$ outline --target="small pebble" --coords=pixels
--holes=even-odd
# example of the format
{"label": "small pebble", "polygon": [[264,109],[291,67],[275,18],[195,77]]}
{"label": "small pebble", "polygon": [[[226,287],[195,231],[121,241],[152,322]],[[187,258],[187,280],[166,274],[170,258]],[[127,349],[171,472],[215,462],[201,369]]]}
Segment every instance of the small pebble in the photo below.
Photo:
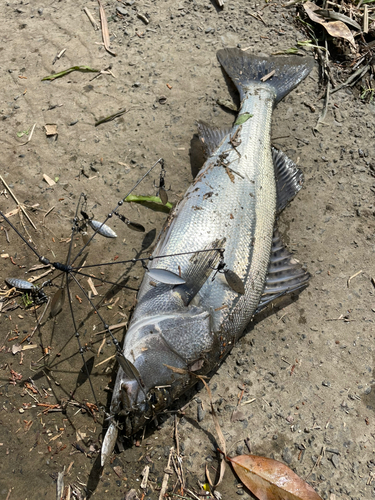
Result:
{"label": "small pebble", "polygon": [[292,461],[293,457],[291,452],[289,448],[287,447],[285,447],[282,453],[282,457],[284,461],[288,464],[290,464]]}
{"label": "small pebble", "polygon": [[198,422],[200,422],[204,419],[206,412],[207,411],[204,411],[201,405],[202,404],[199,404],[197,410],[197,416]]}
{"label": "small pebble", "polygon": [[128,16],[129,14],[127,10],[120,6],[117,6],[116,9],[118,13],[124,16]]}
{"label": "small pebble", "polygon": [[332,463],[336,469],[339,467],[339,459],[338,455],[334,454],[330,457],[330,459]]}

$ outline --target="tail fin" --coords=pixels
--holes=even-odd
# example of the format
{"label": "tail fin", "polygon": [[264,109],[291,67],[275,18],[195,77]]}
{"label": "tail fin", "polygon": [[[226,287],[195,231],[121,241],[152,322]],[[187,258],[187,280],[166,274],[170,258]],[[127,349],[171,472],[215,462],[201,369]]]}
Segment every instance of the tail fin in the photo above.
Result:
{"label": "tail fin", "polygon": [[[246,92],[247,87],[256,82],[269,88],[275,93],[275,105],[301,82],[312,70],[314,63],[314,59],[310,57],[301,57],[297,56],[279,57],[272,56],[268,57],[262,57],[253,55],[236,48],[226,48],[218,51],[217,56],[220,63],[236,85],[242,100]],[[262,78],[273,72],[275,73],[262,83]]]}

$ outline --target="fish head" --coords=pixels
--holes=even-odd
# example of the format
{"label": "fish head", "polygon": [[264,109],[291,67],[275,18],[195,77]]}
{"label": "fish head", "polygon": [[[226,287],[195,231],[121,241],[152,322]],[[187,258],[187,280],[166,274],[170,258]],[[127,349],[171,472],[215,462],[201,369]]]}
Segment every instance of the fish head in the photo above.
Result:
{"label": "fish head", "polygon": [[191,306],[187,313],[163,314],[156,315],[133,323],[126,334],[123,359],[118,358],[120,366],[114,389],[110,413],[120,417],[125,417],[126,425],[125,435],[130,435],[143,427],[148,420],[167,407],[189,387],[197,381],[192,372],[194,370],[204,370],[205,358],[212,348],[214,338],[210,328],[210,314],[197,307]]}

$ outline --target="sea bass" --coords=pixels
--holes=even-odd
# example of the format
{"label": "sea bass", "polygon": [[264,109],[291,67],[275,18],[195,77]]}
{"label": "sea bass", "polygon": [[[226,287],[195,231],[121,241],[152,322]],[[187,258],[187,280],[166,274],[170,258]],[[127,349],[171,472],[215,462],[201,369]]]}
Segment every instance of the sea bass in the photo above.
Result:
{"label": "sea bass", "polygon": [[[302,174],[285,154],[271,148],[271,119],[274,106],[309,74],[313,66],[313,59],[305,57],[260,57],[232,48],[217,51],[219,62],[235,84],[240,94],[242,108],[230,133],[199,124],[200,133],[209,157],[183,198],[172,211],[160,235],[151,260],[150,275],[146,273],[137,297],[137,303],[126,335],[110,409],[111,422],[102,446],[102,464],[116,443],[118,422],[122,421],[123,431],[127,437],[141,428],[158,413],[167,407],[198,380],[196,375],[205,375],[214,371],[239,338],[254,315],[274,299],[282,295],[300,290],[306,286],[309,276],[283,247],[275,227],[276,216],[302,187]],[[177,280],[162,278],[169,274],[162,271],[158,282],[156,270],[169,271]]]}

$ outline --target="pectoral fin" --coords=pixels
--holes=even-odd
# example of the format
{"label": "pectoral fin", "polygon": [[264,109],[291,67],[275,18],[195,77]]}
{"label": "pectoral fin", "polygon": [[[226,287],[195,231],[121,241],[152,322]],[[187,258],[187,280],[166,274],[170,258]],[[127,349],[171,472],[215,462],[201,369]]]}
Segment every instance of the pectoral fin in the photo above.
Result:
{"label": "pectoral fin", "polygon": [[174,288],[174,292],[180,295],[185,305],[188,306],[191,301],[197,294],[209,277],[220,260],[220,253],[215,248],[219,249],[224,247],[225,238],[214,241],[203,249],[204,250],[212,248],[212,251],[202,251],[194,253],[190,260],[190,264],[182,277],[186,283],[179,285]]}

